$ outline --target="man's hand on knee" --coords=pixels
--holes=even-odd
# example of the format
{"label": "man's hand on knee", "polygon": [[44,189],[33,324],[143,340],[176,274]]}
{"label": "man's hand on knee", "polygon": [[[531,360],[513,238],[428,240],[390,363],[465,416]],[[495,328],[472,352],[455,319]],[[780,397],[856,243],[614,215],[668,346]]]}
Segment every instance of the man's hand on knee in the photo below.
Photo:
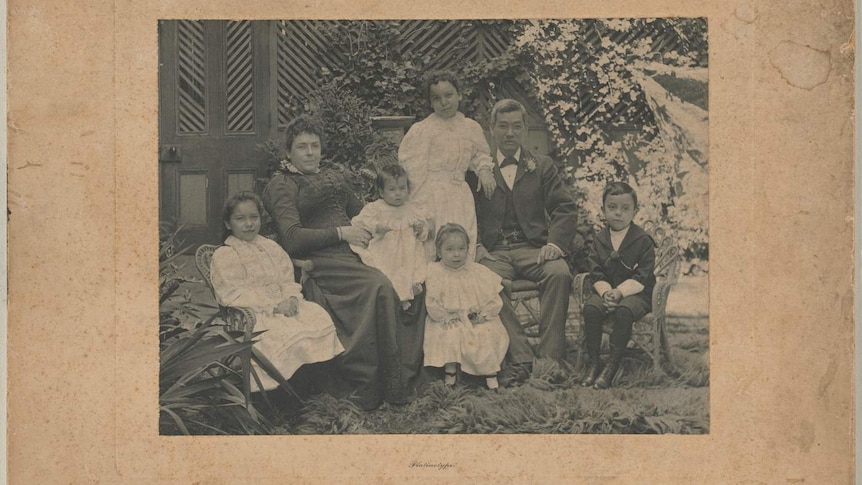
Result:
{"label": "man's hand on knee", "polygon": [[541,265],[548,261],[552,261],[558,259],[562,257],[562,252],[555,245],[545,244],[539,251],[537,259],[537,264]]}
{"label": "man's hand on knee", "polygon": [[483,259],[487,259],[491,261],[496,261],[497,258],[490,254],[484,246],[480,244],[476,248],[475,262],[480,263]]}

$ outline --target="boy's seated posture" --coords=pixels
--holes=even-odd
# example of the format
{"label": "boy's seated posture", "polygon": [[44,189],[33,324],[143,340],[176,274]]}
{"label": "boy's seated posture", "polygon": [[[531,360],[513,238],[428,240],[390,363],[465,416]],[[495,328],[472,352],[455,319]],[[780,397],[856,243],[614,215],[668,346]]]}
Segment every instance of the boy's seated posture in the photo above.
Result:
{"label": "boy's seated posture", "polygon": [[[582,385],[602,389],[610,387],[632,333],[632,323],[651,311],[652,290],[655,285],[655,244],[652,238],[631,220],[638,211],[637,195],[629,184],[614,181],[603,190],[602,212],[607,224],[595,237],[589,256],[590,274],[594,291],[585,302],[583,310],[586,344],[590,365]],[[609,314],[613,320],[613,328],[610,338],[610,358],[603,370],[600,358],[603,322]]]}

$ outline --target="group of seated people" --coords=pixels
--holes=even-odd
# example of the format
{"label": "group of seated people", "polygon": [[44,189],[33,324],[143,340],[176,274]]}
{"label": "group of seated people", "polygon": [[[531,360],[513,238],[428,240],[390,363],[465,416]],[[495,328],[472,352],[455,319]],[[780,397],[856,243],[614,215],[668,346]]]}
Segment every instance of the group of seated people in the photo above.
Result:
{"label": "group of seated people", "polygon": [[[528,378],[535,358],[563,360],[566,346],[565,328],[573,276],[565,260],[576,229],[576,204],[551,160],[522,147],[527,126],[524,105],[509,98],[496,103],[490,115],[491,148],[479,124],[460,113],[461,88],[451,72],[432,72],[424,89],[434,113],[412,126],[399,145],[398,162],[380,169],[377,180],[379,199],[364,206],[341,173],[321,168],[322,130],[313,120],[301,116],[288,127],[285,142],[287,157],[260,197],[250,192],[237,193],[225,204],[224,223],[230,235],[212,257],[212,283],[220,305],[249,307],[256,313],[256,331],[264,331],[256,345],[287,379],[303,365],[327,362],[328,391],[370,411],[385,402],[402,405],[411,399],[425,367],[442,368],[447,385],[455,385],[461,373],[484,377],[489,390],[514,385]],[[594,289],[583,309],[589,366],[582,385],[603,389],[610,386],[632,332],[632,323],[650,310],[654,260],[653,240],[631,220],[637,211],[637,195],[629,185],[615,181],[604,190],[602,209],[607,226],[596,235],[590,254],[590,271]],[[502,284],[517,279],[536,281],[540,295],[539,343],[535,350],[530,344]],[[602,324],[609,315],[613,320],[610,357],[604,367],[600,359]],[[305,285],[296,284],[291,257],[310,260],[313,266]],[[264,209],[272,217],[278,236],[278,243],[259,235]],[[277,387],[277,382],[260,372],[263,391]]]}

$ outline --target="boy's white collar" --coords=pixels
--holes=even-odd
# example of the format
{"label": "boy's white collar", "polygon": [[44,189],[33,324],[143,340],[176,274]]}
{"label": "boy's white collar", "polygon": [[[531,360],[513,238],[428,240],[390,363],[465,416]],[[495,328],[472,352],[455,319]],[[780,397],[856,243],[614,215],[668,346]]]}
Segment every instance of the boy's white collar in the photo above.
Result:
{"label": "boy's white collar", "polygon": [[613,230],[609,225],[608,228],[611,234],[616,235],[623,235],[627,233],[627,232],[630,228],[632,224],[630,222],[626,227],[618,231]]}

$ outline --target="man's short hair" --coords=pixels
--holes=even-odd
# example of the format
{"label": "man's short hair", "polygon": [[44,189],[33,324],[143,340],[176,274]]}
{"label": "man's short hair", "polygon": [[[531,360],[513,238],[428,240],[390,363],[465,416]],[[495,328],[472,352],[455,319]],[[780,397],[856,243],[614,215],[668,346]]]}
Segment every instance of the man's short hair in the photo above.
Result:
{"label": "man's short hair", "polygon": [[527,121],[527,113],[523,104],[516,100],[512,99],[502,99],[493,106],[491,113],[491,127],[496,123],[498,115],[504,113],[519,111],[522,115],[523,120],[526,125]]}

